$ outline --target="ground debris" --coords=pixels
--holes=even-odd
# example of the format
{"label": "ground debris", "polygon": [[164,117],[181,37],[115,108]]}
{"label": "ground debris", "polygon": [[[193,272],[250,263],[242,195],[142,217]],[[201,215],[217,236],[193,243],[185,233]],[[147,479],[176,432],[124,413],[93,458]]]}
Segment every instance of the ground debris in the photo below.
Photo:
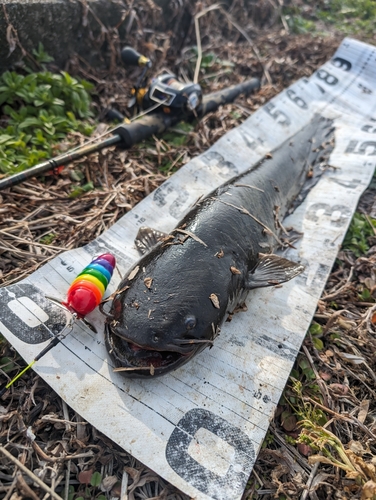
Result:
{"label": "ground debris", "polygon": [[[158,186],[179,166],[206,150],[227,132],[293,82],[312,73],[332,56],[343,36],[333,34],[327,37],[295,34],[278,24],[283,16],[277,2],[260,1],[245,19],[243,2],[233,2],[231,16],[252,35],[252,46],[228,21],[220,23],[214,10],[200,21],[203,51],[212,52],[235,65],[230,72],[218,62],[199,76],[206,94],[254,76],[262,78],[264,84],[254,96],[243,97],[205,117],[188,132],[181,133],[186,142],[154,138],[147,143],[126,151],[112,147],[71,164],[57,177],[34,178],[0,194],[0,283],[5,286],[21,280],[63,251],[84,245],[96,238]],[[299,426],[284,428],[282,424],[282,402],[277,409],[266,446],[261,452],[242,500],[273,499],[279,494],[296,499],[372,499],[376,492],[376,483],[372,472],[375,460],[376,340],[376,276],[375,267],[376,245],[375,241],[367,254],[359,258],[348,252],[340,252],[314,319],[322,329],[317,336],[309,335],[304,343],[315,370],[308,364],[303,380],[303,408],[326,415],[324,426],[342,443],[345,454],[363,479],[351,478],[335,463],[308,464],[309,456],[321,452],[304,443],[306,453],[296,443],[302,431]],[[0,402],[0,492],[10,498],[43,498],[48,492],[52,498],[63,497],[71,484],[76,496],[89,494],[94,498],[103,490],[116,499],[124,490],[130,499],[188,500],[188,496],[175,489],[87,423],[71,409],[38,377],[30,371],[12,386]],[[125,1],[131,11],[127,24],[127,43],[152,56],[156,74],[163,67],[168,67],[180,77],[192,77],[188,51],[180,51],[181,44],[170,44],[169,40],[176,32],[164,33],[154,29],[157,7],[148,0],[139,0],[137,6]],[[109,71],[98,71],[74,56],[67,64],[67,71],[95,82],[98,97],[95,105],[101,109],[115,107],[125,115],[132,80],[120,61]],[[7,358],[16,365],[5,374],[13,375],[22,362],[5,341],[0,344],[2,361]],[[120,41],[117,29],[105,33],[115,62]],[[178,6],[185,2],[172,2],[171,15],[178,27],[184,13]],[[75,188],[91,182],[94,188],[76,197],[72,196]],[[87,140],[76,131],[69,137],[73,147]],[[90,481],[95,473],[100,474],[99,488],[92,486]],[[373,194],[364,208],[370,214],[374,204]],[[184,45],[197,45],[187,32]],[[102,123],[96,132],[97,138],[109,126]],[[73,172],[79,173],[83,181],[74,181]],[[218,298],[213,292],[211,299],[215,307]],[[216,257],[222,258],[225,252],[219,248]],[[146,26],[146,38],[139,35]],[[13,458],[6,457],[1,450],[6,450]],[[364,289],[370,291],[365,301]]]}

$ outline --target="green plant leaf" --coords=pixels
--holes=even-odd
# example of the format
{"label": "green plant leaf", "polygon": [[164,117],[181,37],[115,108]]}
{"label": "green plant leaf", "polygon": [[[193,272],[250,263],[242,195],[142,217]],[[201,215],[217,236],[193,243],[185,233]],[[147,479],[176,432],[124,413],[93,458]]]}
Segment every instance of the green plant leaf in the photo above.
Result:
{"label": "green plant leaf", "polygon": [[94,472],[91,478],[90,483],[93,487],[98,487],[101,483],[102,479],[102,475],[98,472]]}
{"label": "green plant leaf", "polygon": [[2,357],[4,358],[0,358],[0,366],[3,372],[7,373],[13,370],[15,365],[12,359],[8,357]]}
{"label": "green plant leaf", "polygon": [[310,327],[309,330],[309,331],[311,334],[312,335],[321,335],[323,331],[322,327],[320,324],[313,322]]}
{"label": "green plant leaf", "polygon": [[83,186],[79,186],[74,188],[72,192],[69,194],[69,198],[75,198],[84,194],[84,193],[94,189],[94,186],[92,182],[89,182]]}
{"label": "green plant leaf", "polygon": [[30,117],[28,118],[27,118],[18,125],[18,128],[21,129],[27,128],[31,126],[41,126],[41,124],[38,118],[34,117]]}
{"label": "green plant leaf", "polygon": [[312,338],[312,342],[315,348],[320,351],[324,348],[324,346],[323,342],[320,338],[313,336]]}

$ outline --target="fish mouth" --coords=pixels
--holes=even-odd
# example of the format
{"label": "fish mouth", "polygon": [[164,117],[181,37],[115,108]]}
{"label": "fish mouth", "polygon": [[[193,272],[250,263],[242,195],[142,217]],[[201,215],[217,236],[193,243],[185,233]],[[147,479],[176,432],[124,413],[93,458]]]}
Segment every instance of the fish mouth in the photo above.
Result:
{"label": "fish mouth", "polygon": [[136,344],[132,340],[121,337],[114,332],[109,324],[105,324],[106,333],[105,338],[106,346],[116,366],[115,371],[119,372],[123,375],[130,378],[148,378],[154,376],[162,375],[179,367],[184,364],[207,345],[207,343],[192,345],[187,341],[183,341],[181,346],[179,340],[177,345],[171,343],[171,350],[158,350]]}

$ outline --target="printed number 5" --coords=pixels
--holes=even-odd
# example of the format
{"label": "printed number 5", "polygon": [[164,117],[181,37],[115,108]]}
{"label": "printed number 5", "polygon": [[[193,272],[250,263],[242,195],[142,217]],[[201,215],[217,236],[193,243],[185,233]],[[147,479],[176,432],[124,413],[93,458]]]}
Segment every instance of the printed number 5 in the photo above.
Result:
{"label": "printed number 5", "polygon": [[263,109],[278,123],[283,126],[287,126],[291,124],[291,121],[289,117],[282,111],[276,108],[274,104],[272,103],[267,103],[269,104],[265,105]]}

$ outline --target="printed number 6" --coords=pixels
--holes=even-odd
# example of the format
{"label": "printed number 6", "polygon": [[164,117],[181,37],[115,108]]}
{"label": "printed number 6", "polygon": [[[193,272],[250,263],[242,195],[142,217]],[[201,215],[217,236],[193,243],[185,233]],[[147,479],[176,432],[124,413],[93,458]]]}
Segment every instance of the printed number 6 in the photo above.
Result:
{"label": "printed number 6", "polygon": [[306,103],[302,98],[298,96],[294,90],[290,89],[286,91],[287,95],[290,99],[293,102],[302,109],[307,109],[308,107]]}

